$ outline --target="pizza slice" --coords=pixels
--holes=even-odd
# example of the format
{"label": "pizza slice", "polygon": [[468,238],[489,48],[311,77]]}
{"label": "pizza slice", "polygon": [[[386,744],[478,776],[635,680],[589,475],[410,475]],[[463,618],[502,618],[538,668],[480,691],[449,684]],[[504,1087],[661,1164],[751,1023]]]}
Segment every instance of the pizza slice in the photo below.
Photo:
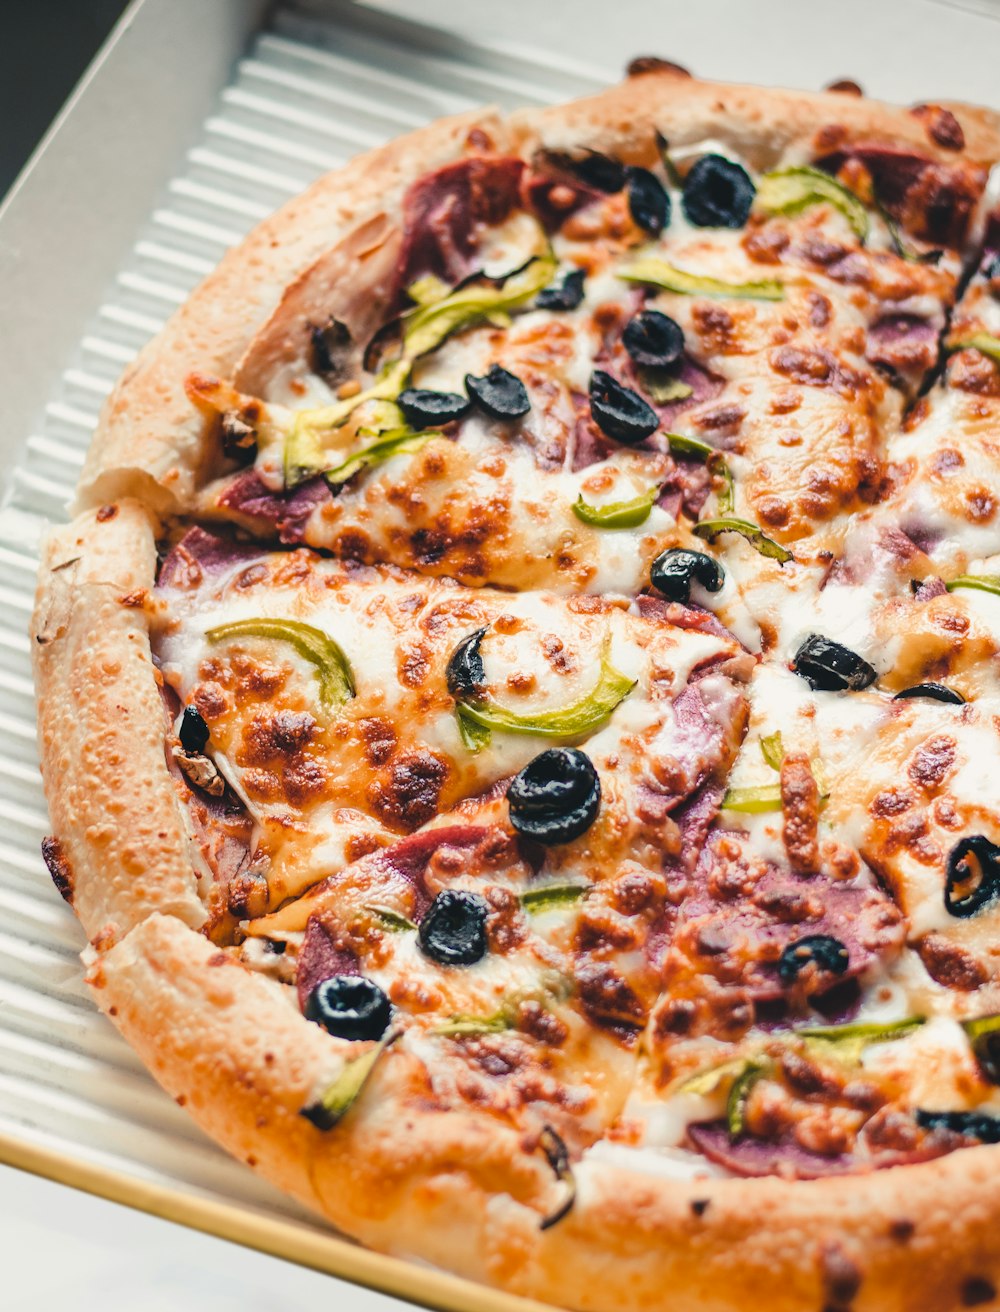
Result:
{"label": "pizza slice", "polygon": [[875,502],[883,485],[884,441],[937,361],[937,342],[960,275],[962,253],[986,178],[986,162],[964,152],[957,121],[952,145],[939,144],[950,111],[939,110],[924,150],[830,125],[776,154],[734,137],[726,148],[677,136],[667,112],[619,158],[582,139],[526,134],[515,155],[483,152],[414,180],[397,216],[364,224],[298,277],[228,380],[191,374],[187,392],[211,424],[215,467],[229,469],[201,497],[203,512],[362,560],[378,559],[470,582],[594,592],[637,590],[664,550],[720,548],[734,585],[712,603],[725,621],[758,644],[778,586],[812,597],[842,546],[848,517]]}
{"label": "pizza slice", "polygon": [[645,596],[633,602],[478,590],[393,569],[326,560],[304,548],[273,553],[193,528],[167,554],[147,606],[170,732],[168,755],[207,863],[214,934],[224,938],[240,922],[274,909],[340,867],[523,773],[549,747],[571,746],[580,757],[585,824],[578,843],[571,815],[560,832],[568,862],[584,871],[631,859],[655,866],[683,836],[670,816],[711,783],[715,796],[743,729],[742,685],[754,662],[708,613]]}

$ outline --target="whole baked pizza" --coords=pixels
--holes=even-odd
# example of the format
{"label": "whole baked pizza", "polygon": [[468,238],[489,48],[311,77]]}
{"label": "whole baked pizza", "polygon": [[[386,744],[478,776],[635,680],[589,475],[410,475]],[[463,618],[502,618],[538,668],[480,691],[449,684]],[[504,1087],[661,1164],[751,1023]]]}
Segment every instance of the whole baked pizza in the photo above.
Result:
{"label": "whole baked pizza", "polygon": [[710,84],[650,57],[605,95],[552,110],[468,114],[429,126],[320,180],[234,248],[124,376],[106,406],[79,488],[78,518],[48,540],[33,627],[44,773],[54,829],[44,857],[90,939],[85,956],[92,995],[174,1099],[232,1153],[363,1243],[580,1311],[919,1312],[997,1305],[1000,1265],[1000,193],[999,115],[959,104],[889,108],[844,82],[819,95]]}

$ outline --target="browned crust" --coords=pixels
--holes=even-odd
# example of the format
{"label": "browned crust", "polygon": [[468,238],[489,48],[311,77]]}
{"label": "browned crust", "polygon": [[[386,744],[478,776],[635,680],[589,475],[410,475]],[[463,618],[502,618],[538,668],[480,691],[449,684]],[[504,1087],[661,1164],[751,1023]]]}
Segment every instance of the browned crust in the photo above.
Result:
{"label": "browned crust", "polygon": [[578,1167],[579,1199],[567,1218],[543,1232],[538,1220],[558,1197],[541,1154],[529,1152],[511,1129],[484,1116],[436,1115],[428,1099],[414,1096],[412,1063],[400,1044],[383,1060],[359,1102],[335,1130],[320,1133],[297,1114],[318,1085],[337,1071],[346,1046],[301,1018],[275,985],[249,973],[178,922],[156,915],[93,964],[89,978],[98,1002],[166,1088],[212,1136],[267,1177],[367,1244],[405,1256],[414,1255],[504,1289],[590,1312],[652,1312],[665,1306],[701,1312],[744,1312],[750,1304],[779,1312],[850,1308],[851,1312],[958,1312],[973,1291],[1000,1284],[994,1220],[1000,1212],[1000,1148],[966,1149],[929,1163],[819,1182],[720,1179],[669,1182],[597,1161]]}
{"label": "browned crust", "polygon": [[256,227],[241,244],[231,250],[125,372],[104,406],[78,489],[79,507],[91,507],[124,495],[136,495],[156,509],[173,512],[190,507],[203,462],[209,425],[184,394],[184,378],[193,371],[230,377],[252,337],[272,313],[294,278],[353,228],[369,222],[384,207],[397,205],[407,185],[422,174],[469,151],[468,136],[476,128],[487,140],[502,146],[503,128],[495,113],[485,110],[441,120],[356,159],[346,167],[323,177]]}
{"label": "browned crust", "polygon": [[41,765],[63,873],[71,883],[74,909],[90,936],[127,929],[158,909],[196,926],[204,919],[184,820],[164,756],[164,711],[155,680],[143,601],[155,578],[154,523],[138,502],[124,501],[85,515],[49,536],[44,549],[30,638],[38,698]]}
{"label": "browned crust", "polygon": [[535,145],[566,148],[585,145],[595,149],[616,152],[629,162],[648,163],[655,152],[650,129],[656,126],[676,149],[711,137],[729,144],[758,169],[808,162],[838,142],[833,130],[840,130],[840,142],[869,140],[910,147],[945,164],[963,160],[979,163],[993,162],[1000,154],[1000,114],[981,107],[948,103],[964,132],[964,147],[958,150],[941,147],[929,130],[928,118],[894,105],[830,92],[815,93],[701,81],[667,70],[644,72],[598,95],[551,109],[521,111],[512,115],[508,123],[520,150],[528,151]]}

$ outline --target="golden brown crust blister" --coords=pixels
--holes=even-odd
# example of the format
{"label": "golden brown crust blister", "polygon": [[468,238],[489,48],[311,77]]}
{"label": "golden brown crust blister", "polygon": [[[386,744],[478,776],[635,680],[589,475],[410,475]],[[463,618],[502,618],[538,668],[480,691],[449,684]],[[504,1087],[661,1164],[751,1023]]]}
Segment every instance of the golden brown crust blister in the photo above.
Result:
{"label": "golden brown crust blister", "polygon": [[84,515],[48,537],[43,556],[31,633],[38,703],[41,764],[52,821],[72,890],[72,903],[89,936],[123,932],[156,910],[195,926],[204,920],[186,827],[164,756],[165,716],[153,668],[144,603],[155,574],[155,523],[140,503],[126,500]]}
{"label": "golden brown crust blister", "polygon": [[165,1087],[209,1134],[272,1181],[363,1242],[402,1256],[415,1256],[522,1295],[593,1312],[660,1309],[667,1289],[674,1307],[709,1312],[744,1312],[749,1303],[779,1312],[840,1308],[858,1312],[949,1312],[968,1306],[970,1293],[1000,1282],[994,1220],[1000,1209],[997,1147],[968,1149],[928,1163],[818,1182],[719,1179],[667,1180],[595,1159],[575,1167],[580,1192],[575,1206],[557,1226],[543,1230],[539,1222],[559,1196],[543,1158],[501,1122],[457,1113],[436,1117],[427,1090],[419,1090],[403,1044],[389,1050],[360,1100],[333,1131],[318,1131],[298,1113],[339,1068],[345,1046],[302,1018],[277,985],[255,976],[176,920],[154,915],[93,963],[88,977],[98,1002]]}
{"label": "golden brown crust blister", "polygon": [[[206,459],[209,425],[184,394],[184,379],[193,369],[228,377],[295,279],[337,242],[396,205],[406,186],[424,172],[473,150],[590,146],[649,163],[655,126],[678,147],[709,137],[724,139],[759,168],[811,161],[821,136],[888,141],[943,161],[980,162],[1000,156],[1000,117],[987,111],[952,105],[965,141],[960,149],[934,138],[933,118],[847,96],[716,86],[657,70],[577,105],[515,114],[506,124],[488,112],[444,121],[363,157],[287,204],[229,255],[129,369],[106,405],[79,489],[85,515],[50,538],[43,563],[33,630],[43,771],[56,835],[61,880],[72,884],[73,907],[100,949],[89,970],[95,997],[160,1081],[208,1133],[271,1180],[367,1244],[431,1261],[515,1292],[594,1312],[643,1312],[665,1306],[723,1312],[759,1305],[776,1312],[925,1312],[993,1303],[1000,1270],[994,1223],[1000,1214],[999,1148],[968,1149],[922,1165],[818,1182],[664,1179],[594,1158],[578,1167],[580,1198],[565,1220],[543,1232],[538,1223],[558,1198],[546,1161],[497,1120],[456,1113],[438,1117],[402,1042],[377,1067],[369,1093],[332,1132],[319,1132],[298,1113],[343,1061],[343,1045],[304,1020],[279,986],[245,969],[194,931],[204,918],[185,822],[164,758],[164,720],[141,599],[155,577],[154,511],[175,513],[191,507]],[[94,508],[126,493],[145,501],[120,500],[106,511]]]}

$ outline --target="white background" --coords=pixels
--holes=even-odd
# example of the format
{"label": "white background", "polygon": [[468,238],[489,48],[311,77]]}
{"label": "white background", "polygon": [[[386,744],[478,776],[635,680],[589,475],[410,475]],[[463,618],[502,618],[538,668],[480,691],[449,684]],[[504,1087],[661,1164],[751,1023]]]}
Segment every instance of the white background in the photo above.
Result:
{"label": "white background", "polygon": [[[413,0],[379,0],[380,6],[482,41],[491,39],[583,61],[615,80],[631,55],[649,53],[671,57],[702,76],[815,88],[836,77],[854,77],[872,94],[906,102],[947,97],[996,102],[1000,46],[999,8],[988,0],[804,0]],[[374,1312],[400,1306],[389,1299],[0,1167],[0,1304],[6,1312],[267,1312],[332,1304],[339,1312]]]}

